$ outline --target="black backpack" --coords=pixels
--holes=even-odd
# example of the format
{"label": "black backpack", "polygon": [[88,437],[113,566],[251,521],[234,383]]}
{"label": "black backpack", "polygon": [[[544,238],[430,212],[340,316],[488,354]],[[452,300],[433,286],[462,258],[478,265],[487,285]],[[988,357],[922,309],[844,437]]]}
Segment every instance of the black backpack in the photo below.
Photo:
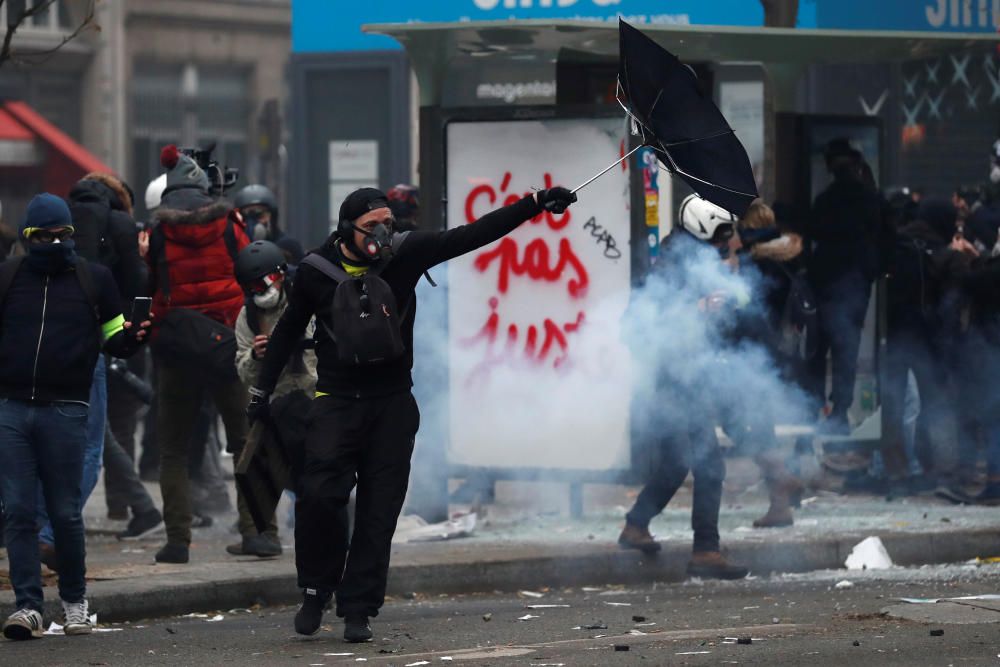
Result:
{"label": "black backpack", "polygon": [[75,230],[74,239],[77,245],[77,254],[91,261],[96,261],[111,269],[115,269],[119,262],[119,256],[110,237],[110,220],[112,212],[109,207],[102,216],[96,212],[93,205],[73,203],[70,208]]}
{"label": "black backpack", "polygon": [[803,361],[808,361],[814,358],[818,351],[819,343],[819,319],[815,294],[803,271],[793,271],[780,264],[789,280],[789,288],[781,320],[779,336],[779,347],[786,356]]}
{"label": "black backpack", "polygon": [[[337,346],[340,361],[345,364],[359,366],[389,362],[401,357],[405,351],[400,324],[407,318],[413,300],[400,313],[391,287],[379,276],[389,262],[380,263],[359,276],[351,276],[345,270],[316,253],[310,253],[299,263],[313,267],[337,283],[332,306],[330,321],[317,320]],[[392,246],[395,252],[405,238],[406,233],[394,234]]]}

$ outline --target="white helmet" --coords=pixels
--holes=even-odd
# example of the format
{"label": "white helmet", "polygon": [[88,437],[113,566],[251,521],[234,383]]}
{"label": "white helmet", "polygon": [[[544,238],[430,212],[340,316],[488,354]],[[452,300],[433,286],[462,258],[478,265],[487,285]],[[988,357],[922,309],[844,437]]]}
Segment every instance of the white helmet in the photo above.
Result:
{"label": "white helmet", "polygon": [[145,194],[145,203],[147,210],[151,211],[159,207],[163,193],[167,185],[167,175],[163,174],[151,181],[147,187]]}
{"label": "white helmet", "polygon": [[720,227],[724,225],[731,225],[734,229],[738,219],[726,210],[702,198],[696,194],[691,194],[682,201],[679,211],[680,225],[699,240],[710,242]]}

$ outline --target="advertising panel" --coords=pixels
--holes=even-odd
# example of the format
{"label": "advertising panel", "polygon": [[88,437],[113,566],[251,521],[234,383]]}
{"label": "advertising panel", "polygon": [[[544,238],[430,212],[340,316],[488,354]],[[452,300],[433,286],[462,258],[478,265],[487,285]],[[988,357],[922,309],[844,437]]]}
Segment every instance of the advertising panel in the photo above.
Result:
{"label": "advertising panel", "polygon": [[[630,207],[629,166],[622,164],[580,192],[580,200],[562,215],[543,213],[498,242],[448,263],[448,353],[450,397],[449,463],[494,468],[529,468],[592,471],[622,470],[630,467],[629,436],[630,354],[620,340],[620,320],[628,304],[630,289]],[[447,216],[449,228],[466,225],[499,206],[514,201],[535,188],[578,185],[625,152],[627,133],[622,119],[555,119],[490,122],[454,122],[447,126]]]}

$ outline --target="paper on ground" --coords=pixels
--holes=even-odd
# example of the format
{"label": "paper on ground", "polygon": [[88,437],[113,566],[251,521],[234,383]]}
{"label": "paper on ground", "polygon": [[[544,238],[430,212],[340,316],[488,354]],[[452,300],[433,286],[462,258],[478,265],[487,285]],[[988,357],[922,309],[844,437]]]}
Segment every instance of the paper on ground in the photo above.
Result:
{"label": "paper on ground", "polygon": [[401,517],[397,524],[397,528],[392,540],[393,543],[440,541],[463,537],[471,535],[475,530],[477,519],[476,513],[469,513],[444,522],[428,524],[422,518],[412,515]]}
{"label": "paper on ground", "polygon": [[856,545],[844,563],[848,570],[865,570],[884,569],[892,567],[893,563],[881,539],[876,536],[869,536]]}

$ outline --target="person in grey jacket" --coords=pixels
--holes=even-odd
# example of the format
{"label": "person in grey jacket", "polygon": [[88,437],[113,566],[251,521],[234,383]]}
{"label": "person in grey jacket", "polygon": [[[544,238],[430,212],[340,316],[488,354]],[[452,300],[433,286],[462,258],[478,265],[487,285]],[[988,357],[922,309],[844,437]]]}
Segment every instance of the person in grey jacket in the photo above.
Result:
{"label": "person in grey jacket", "polygon": [[[248,387],[253,386],[260,370],[270,333],[287,306],[286,285],[288,278],[285,254],[276,244],[269,241],[254,241],[238,254],[235,269],[236,278],[247,295],[247,300],[236,321],[235,328],[237,343],[236,366],[241,381]],[[283,552],[277,536],[277,524],[272,516],[267,532],[258,533],[244,499],[238,488],[239,530],[242,537],[241,542],[227,547],[227,552],[234,555],[278,556]],[[295,392],[302,392],[311,399],[315,393],[316,379],[316,359],[313,350],[304,350],[285,369],[280,376],[272,398],[278,400]]]}

